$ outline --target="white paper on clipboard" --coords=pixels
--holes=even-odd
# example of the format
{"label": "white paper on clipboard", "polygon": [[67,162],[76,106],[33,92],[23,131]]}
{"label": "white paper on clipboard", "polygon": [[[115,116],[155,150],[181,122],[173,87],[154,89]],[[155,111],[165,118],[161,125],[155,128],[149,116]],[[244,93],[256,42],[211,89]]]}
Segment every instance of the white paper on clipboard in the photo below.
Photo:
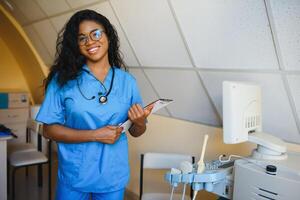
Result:
{"label": "white paper on clipboard", "polygon": [[[169,99],[159,99],[151,103],[144,107],[145,108],[153,104],[154,104],[153,108],[150,114],[157,112],[157,111],[173,102],[173,100]],[[123,127],[123,131],[129,131],[127,130],[131,127],[132,123],[129,119],[128,120],[120,125],[120,127]]]}

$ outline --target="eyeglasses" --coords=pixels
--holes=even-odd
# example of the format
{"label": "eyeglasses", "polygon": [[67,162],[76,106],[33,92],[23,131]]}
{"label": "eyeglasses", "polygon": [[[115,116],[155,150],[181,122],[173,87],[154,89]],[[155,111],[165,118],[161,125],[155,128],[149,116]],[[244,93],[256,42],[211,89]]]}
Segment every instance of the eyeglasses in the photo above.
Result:
{"label": "eyeglasses", "polygon": [[98,29],[94,29],[96,30],[92,30],[89,34],[89,36],[85,35],[81,34],[83,35],[79,35],[78,40],[78,44],[81,46],[86,45],[89,40],[89,38],[93,41],[99,41],[101,39],[102,35],[104,32],[105,31]]}

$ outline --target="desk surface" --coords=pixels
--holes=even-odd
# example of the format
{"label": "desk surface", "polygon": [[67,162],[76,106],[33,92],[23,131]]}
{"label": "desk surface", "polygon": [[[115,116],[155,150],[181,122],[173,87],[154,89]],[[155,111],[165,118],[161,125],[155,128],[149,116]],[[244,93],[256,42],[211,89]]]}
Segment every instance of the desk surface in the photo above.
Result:
{"label": "desk surface", "polygon": [[0,141],[12,139],[14,137],[10,136],[0,136]]}

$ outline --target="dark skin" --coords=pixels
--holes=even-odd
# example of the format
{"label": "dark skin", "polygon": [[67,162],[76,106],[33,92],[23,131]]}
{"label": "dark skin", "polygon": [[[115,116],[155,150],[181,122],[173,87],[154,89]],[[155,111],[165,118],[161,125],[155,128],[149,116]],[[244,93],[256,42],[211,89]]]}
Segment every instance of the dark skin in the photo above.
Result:
{"label": "dark skin", "polygon": [[[46,125],[45,123],[44,128],[44,136],[58,142],[74,143],[89,142],[95,141],[104,143],[108,144],[112,144],[116,142],[120,136],[123,130],[120,126],[107,126],[94,130],[79,130],[66,127],[62,125],[56,124]],[[82,55],[86,56],[87,64],[94,75],[101,81],[103,81],[108,73],[111,66],[110,66],[107,52],[109,43],[108,39],[105,33],[104,33],[98,41],[94,41],[88,37],[88,41],[83,45],[79,46],[79,49]],[[146,126],[145,122],[147,118],[151,112],[153,105],[148,106],[144,109],[139,104],[135,104],[128,110],[128,117],[133,123],[128,132],[134,137],[138,137],[142,135],[146,130]],[[93,30],[98,29],[103,30],[103,27],[99,24],[93,21],[83,21],[79,26],[79,36],[82,37],[86,36],[89,37],[89,33]]]}
{"label": "dark skin", "polygon": [[[95,141],[104,143],[108,144],[112,144],[116,142],[122,133],[123,129],[118,126],[107,126],[94,130],[82,130],[72,129],[58,124],[48,125],[44,124],[44,136],[53,140],[61,142],[73,143],[90,142]],[[128,117],[133,123],[128,132],[134,137],[138,137],[142,135],[146,130],[145,120],[149,115],[153,107],[153,104],[144,109],[140,105],[136,104],[129,109],[128,113]]]}
{"label": "dark skin", "polygon": [[146,106],[148,107],[144,109],[138,104],[134,104],[129,110],[128,113],[128,117],[133,123],[129,130],[130,134],[134,137],[138,137],[143,134],[146,130],[146,128],[145,121],[148,116],[153,108],[153,105]]}

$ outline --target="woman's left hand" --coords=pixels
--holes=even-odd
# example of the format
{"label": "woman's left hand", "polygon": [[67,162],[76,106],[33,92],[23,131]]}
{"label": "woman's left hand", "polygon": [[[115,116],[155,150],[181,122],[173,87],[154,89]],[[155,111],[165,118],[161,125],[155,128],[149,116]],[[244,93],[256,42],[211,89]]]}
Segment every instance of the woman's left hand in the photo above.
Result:
{"label": "woman's left hand", "polygon": [[144,126],[146,118],[148,117],[151,112],[153,105],[147,106],[144,110],[139,104],[135,104],[129,109],[128,113],[128,117],[133,123],[134,124],[138,126]]}
{"label": "woman's left hand", "polygon": [[129,130],[130,134],[135,137],[138,137],[144,133],[146,129],[146,123],[145,125],[146,119],[150,114],[152,110],[154,105],[150,105],[143,109],[139,104],[135,104],[129,109],[128,113],[128,117],[133,123]]}

